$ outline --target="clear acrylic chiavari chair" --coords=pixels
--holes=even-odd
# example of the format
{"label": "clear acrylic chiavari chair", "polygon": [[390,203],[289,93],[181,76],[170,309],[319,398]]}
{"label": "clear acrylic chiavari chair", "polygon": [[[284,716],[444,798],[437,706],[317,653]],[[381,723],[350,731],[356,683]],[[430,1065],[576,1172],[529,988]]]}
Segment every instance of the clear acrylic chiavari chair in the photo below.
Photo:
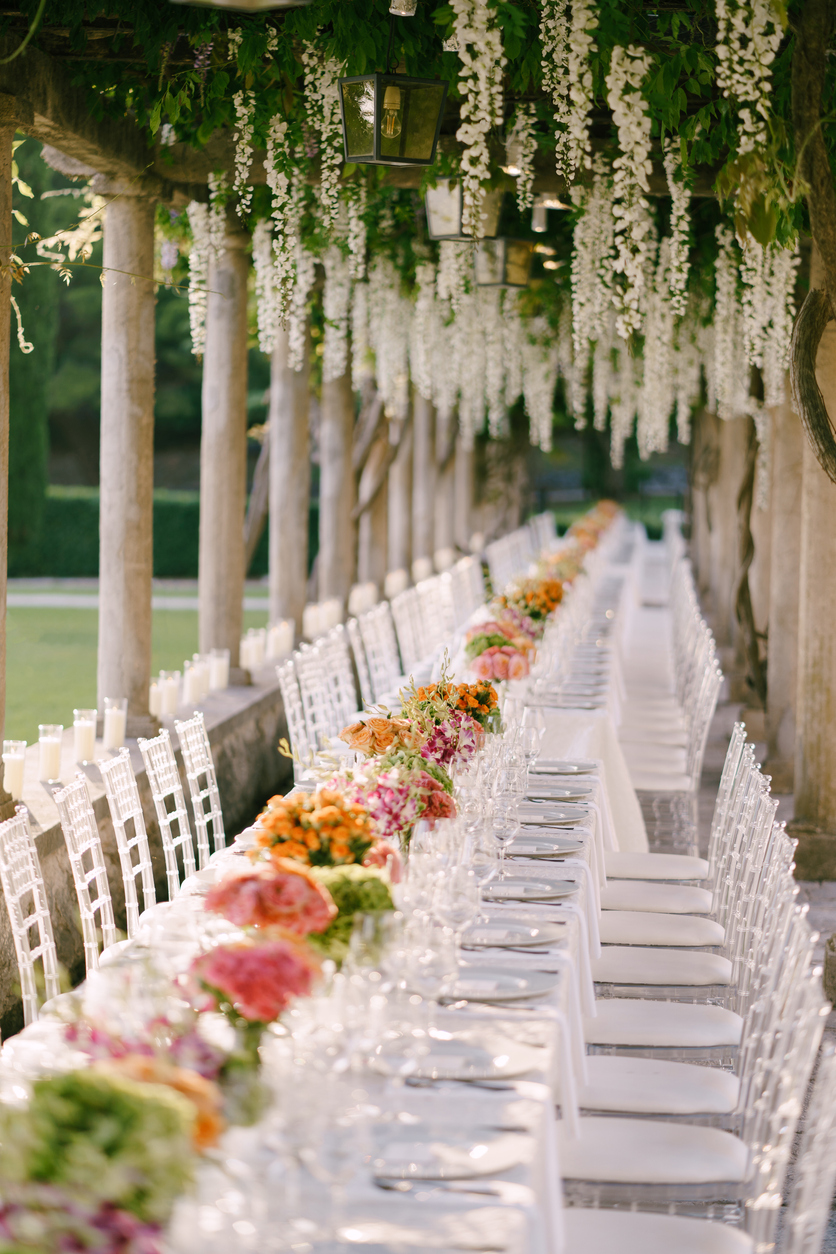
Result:
{"label": "clear acrylic chiavari chair", "polygon": [[[75,886],[80,912],[86,968],[88,972],[99,968],[101,954],[118,944],[110,889],[98,825],[90,799],[87,780],[83,774],[79,774],[76,780],[54,794],[54,800],[59,812]],[[101,935],[101,952],[99,942],[99,931]]]}
{"label": "clear acrylic chiavari chair", "polygon": [[378,702],[401,687],[404,680],[404,667],[401,660],[392,612],[389,603],[384,601],[358,618],[358,624],[367,656],[374,701]]}
{"label": "clear acrylic chiavari chair", "polygon": [[191,719],[175,722],[191,797],[193,815],[198,848],[211,845],[216,853],[225,847],[226,841],[222,811],[215,767],[202,712],[196,712]]}
{"label": "clear acrylic chiavari chair", "polygon": [[27,811],[19,806],[14,816],[0,824],[0,877],[13,936],[20,979],[25,1025],[36,1021],[42,1004],[39,997],[37,965],[40,961],[46,1002],[59,995],[60,990],[57,954],[44,881]]}
{"label": "clear acrylic chiavari chair", "polygon": [[294,657],[276,666],[293,758],[294,779],[298,784],[304,775],[313,755],[313,747],[309,739]]}
{"label": "clear acrylic chiavari chair", "polygon": [[136,880],[141,882],[143,898],[143,911],[156,905],[156,894],[151,856],[139,792],[127,747],[123,747],[120,753],[109,759],[103,759],[99,764],[104,783],[121,864],[126,906],[127,936],[133,939],[139,927],[140,909]]}
{"label": "clear acrylic chiavari chair", "polygon": [[[182,785],[168,730],[164,729],[157,737],[150,739],[139,738],[138,743],[145,765],[156,813],[165,860],[169,894],[171,901],[179,893],[181,881],[195,873],[195,849]],[[198,867],[203,870],[208,864],[210,853],[206,832],[197,832]],[[182,858],[183,875],[181,880],[178,858]]]}

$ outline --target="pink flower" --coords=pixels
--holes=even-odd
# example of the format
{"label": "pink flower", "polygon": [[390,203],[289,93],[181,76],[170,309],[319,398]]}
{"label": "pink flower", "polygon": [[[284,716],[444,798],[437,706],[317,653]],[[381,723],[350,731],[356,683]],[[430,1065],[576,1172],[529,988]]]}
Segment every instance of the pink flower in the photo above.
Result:
{"label": "pink flower", "polygon": [[[509,676],[509,660],[506,652],[504,648],[496,648],[492,658],[493,676],[498,680],[506,680]],[[493,653],[493,650],[488,651]]]}
{"label": "pink flower", "polygon": [[288,1006],[294,997],[309,996],[317,969],[312,955],[291,939],[274,939],[261,942],[244,942],[219,946],[196,958],[190,968],[192,975],[219,1003],[230,1002],[238,1014],[248,1020],[266,1023],[274,1021]]}
{"label": "pink flower", "polygon": [[221,915],[240,927],[276,925],[301,936],[325,930],[338,912],[327,890],[317,882],[303,864],[283,859],[274,861],[269,865],[259,865],[244,875],[229,875],[211,889],[205,899],[205,908]]}
{"label": "pink flower", "polygon": [[529,673],[529,664],[525,655],[519,652],[515,652],[513,656],[509,659],[508,670],[508,678],[511,680],[518,680],[526,677]]}
{"label": "pink flower", "polygon": [[401,879],[401,861],[400,856],[396,849],[386,841],[378,841],[369,851],[363,861],[362,866],[388,868],[391,883],[399,883]]}
{"label": "pink flower", "polygon": [[427,773],[422,773],[420,784],[423,790],[423,799],[424,807],[420,817],[431,821],[455,817],[457,811],[454,800],[444,789],[440,782]]}
{"label": "pink flower", "polygon": [[487,681],[494,678],[493,657],[493,647],[476,657],[470,664],[470,669],[472,673],[477,679]]}

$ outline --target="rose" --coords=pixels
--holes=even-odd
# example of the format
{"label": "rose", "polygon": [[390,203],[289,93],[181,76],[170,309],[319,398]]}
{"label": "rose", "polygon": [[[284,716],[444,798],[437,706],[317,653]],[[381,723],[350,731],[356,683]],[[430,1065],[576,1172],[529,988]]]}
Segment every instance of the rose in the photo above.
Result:
{"label": "rose", "polygon": [[351,749],[369,754],[372,750],[373,734],[367,722],[359,721],[343,729],[339,734],[339,738],[345,742]]}
{"label": "rose", "polygon": [[393,721],[379,716],[373,716],[366,721],[366,726],[372,735],[374,751],[378,753],[382,753],[392,746],[397,736],[398,729],[393,726]]}
{"label": "rose", "polygon": [[211,995],[217,1004],[231,1003],[236,1014],[251,1021],[266,1023],[274,1021],[291,1003],[295,997],[310,995],[317,967],[311,953],[291,939],[272,939],[267,941],[255,942],[250,940],[216,947],[195,959],[190,967],[191,974],[201,987]]}
{"label": "rose", "polygon": [[489,680],[494,677],[494,673],[492,657],[492,650],[489,650],[484,653],[476,657],[470,664],[470,669],[475,676],[482,680]]}
{"label": "rose", "polygon": [[228,875],[208,892],[204,904],[205,909],[219,914],[241,927],[275,925],[301,936],[326,929],[336,914],[336,909],[327,892],[312,876],[304,865],[278,857],[269,865],[259,864],[245,875],[235,874]]}
{"label": "rose", "polygon": [[525,677],[529,674],[529,665],[527,659],[524,654],[517,652],[509,659],[508,668],[508,676],[510,680],[519,680]]}
{"label": "rose", "polygon": [[380,840],[372,847],[364,859],[362,865],[368,867],[388,868],[391,883],[399,883],[401,879],[401,861],[399,853],[388,842]]}
{"label": "rose", "polygon": [[494,677],[499,680],[507,680],[509,676],[509,660],[506,652],[504,648],[497,648],[492,658],[493,672]]}

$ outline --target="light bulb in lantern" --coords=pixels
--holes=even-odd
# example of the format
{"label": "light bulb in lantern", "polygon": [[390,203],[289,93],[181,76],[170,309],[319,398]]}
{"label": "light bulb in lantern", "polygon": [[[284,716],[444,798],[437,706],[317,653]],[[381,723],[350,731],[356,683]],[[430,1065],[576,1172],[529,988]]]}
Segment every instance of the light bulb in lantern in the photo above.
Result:
{"label": "light bulb in lantern", "polygon": [[384,95],[381,129],[383,136],[389,139],[394,139],[400,135],[402,129],[401,92],[398,87],[390,84],[386,87]]}
{"label": "light bulb in lantern", "polygon": [[532,223],[531,221],[532,230],[536,233],[543,233],[547,231],[548,225],[547,208],[541,205],[535,204],[532,210]]}

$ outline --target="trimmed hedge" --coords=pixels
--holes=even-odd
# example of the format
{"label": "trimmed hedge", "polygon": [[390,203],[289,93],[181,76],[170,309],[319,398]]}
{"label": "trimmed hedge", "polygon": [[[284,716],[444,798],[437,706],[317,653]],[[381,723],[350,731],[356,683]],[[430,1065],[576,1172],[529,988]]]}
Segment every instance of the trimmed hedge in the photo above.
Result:
{"label": "trimmed hedge", "polygon": [[[96,577],[98,573],[99,527],[99,488],[50,486],[47,491],[40,544],[17,548],[10,546],[9,575],[19,577]],[[154,494],[154,576],[164,578],[196,578],[198,573],[199,515],[199,493],[158,489]],[[248,573],[254,579],[268,572],[268,539],[266,527]],[[317,503],[312,501],[310,520],[310,562],[316,551],[317,523]]]}

